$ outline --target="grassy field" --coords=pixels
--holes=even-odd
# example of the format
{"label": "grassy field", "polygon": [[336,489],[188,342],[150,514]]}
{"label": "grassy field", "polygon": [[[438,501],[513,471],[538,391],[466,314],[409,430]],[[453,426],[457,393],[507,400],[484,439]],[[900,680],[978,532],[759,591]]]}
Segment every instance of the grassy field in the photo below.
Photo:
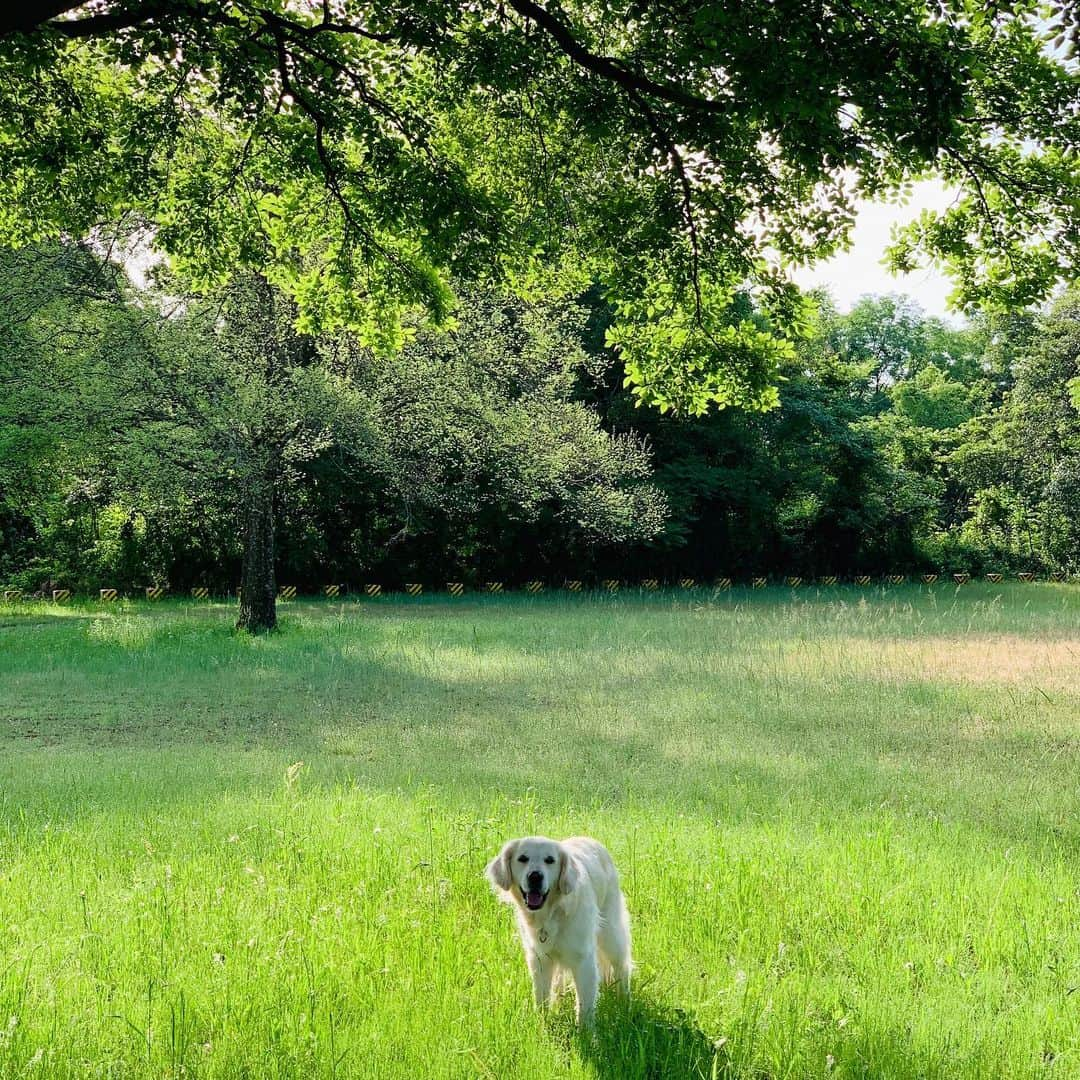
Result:
{"label": "grassy field", "polygon": [[[1080,1077],[1080,763],[1080,590],[1064,584],[735,592],[718,596],[488,598],[287,605],[281,634],[255,641],[232,634],[230,608],[181,605],[0,606],[0,1077],[485,1077],[489,1078],[634,1077]],[[509,913],[488,891],[482,866],[508,835],[592,833],[608,844],[623,872],[639,961],[632,1005],[603,998],[594,1041],[575,1036],[569,999],[545,1019],[535,1014]]]}

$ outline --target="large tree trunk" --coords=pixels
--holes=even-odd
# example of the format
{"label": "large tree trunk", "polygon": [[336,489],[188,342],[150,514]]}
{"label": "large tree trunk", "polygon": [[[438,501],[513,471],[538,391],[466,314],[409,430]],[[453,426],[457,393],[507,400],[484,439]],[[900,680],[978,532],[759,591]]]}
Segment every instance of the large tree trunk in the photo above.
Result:
{"label": "large tree trunk", "polygon": [[240,609],[237,627],[253,633],[267,632],[276,629],[276,582],[274,566],[274,516],[272,483],[260,477],[253,479],[247,491],[244,512],[244,547]]}

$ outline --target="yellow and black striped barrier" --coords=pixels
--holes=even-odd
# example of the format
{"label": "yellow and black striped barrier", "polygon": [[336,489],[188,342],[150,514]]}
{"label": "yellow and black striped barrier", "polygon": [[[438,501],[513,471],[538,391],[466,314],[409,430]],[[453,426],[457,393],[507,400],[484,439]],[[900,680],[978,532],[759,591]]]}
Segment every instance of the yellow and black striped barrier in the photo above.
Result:
{"label": "yellow and black striped barrier", "polygon": [[[603,579],[599,584],[602,591],[612,594],[619,593],[623,583],[617,579]],[[533,596],[544,592],[546,584],[538,579],[524,582],[524,591]],[[165,586],[145,586],[145,595],[148,600],[161,600],[166,594]],[[585,587],[582,580],[566,578],[562,587],[570,593],[581,593]],[[297,598],[297,586],[280,586],[278,597],[283,601],[291,601]],[[375,582],[363,585],[364,596],[375,598],[383,595],[383,587]],[[641,579],[640,589],[653,593],[662,587],[659,578]],[[490,581],[483,584],[483,591],[492,594],[504,594],[505,582]],[[782,579],[793,590],[801,587],[809,580],[800,575],[787,575]],[[343,586],[329,583],[322,588],[326,598],[341,598]],[[446,590],[452,596],[459,597],[465,594],[464,582],[446,582]],[[839,582],[838,575],[825,575],[811,580],[820,586],[836,586]],[[210,591],[207,586],[195,586],[190,591],[192,598],[202,600],[209,599]],[[118,589],[102,588],[99,592],[100,601],[116,601],[119,597]],[[907,574],[887,574],[883,580],[890,585],[902,585],[908,581]],[[422,583],[405,583],[404,590],[410,596],[420,596],[424,592]],[[948,575],[956,585],[967,585],[971,580],[971,574],[959,572]],[[924,585],[933,585],[942,578],[939,573],[923,573],[918,577]],[[732,577],[719,577],[713,582],[716,590],[732,589]],[[1,596],[6,601],[20,600],[23,595],[19,589],[4,589]],[[57,602],[70,599],[71,591],[67,589],[53,589],[51,598]],[[767,588],[768,576],[753,576],[750,582],[752,589]],[[695,578],[678,578],[678,586],[683,589],[694,589],[699,585]],[[860,574],[852,579],[857,586],[870,586],[873,582],[872,575]],[[1006,578],[1001,572],[989,572],[984,575],[986,581],[997,585]],[[1026,571],[1015,574],[1018,581],[1028,583],[1038,580],[1034,572]],[[1053,571],[1046,576],[1049,581],[1061,583],[1068,579],[1062,571]],[[242,591],[238,588],[236,594],[239,599]]]}
{"label": "yellow and black striped barrier", "polygon": [[99,591],[99,600],[107,602],[116,601],[118,597],[118,590],[114,588],[101,588]]}
{"label": "yellow and black striped barrier", "polygon": [[17,589],[5,589],[3,592],[3,599],[6,601],[16,601],[21,599],[22,595],[21,591]]}
{"label": "yellow and black striped barrier", "polygon": [[61,602],[70,599],[71,595],[70,589],[62,588],[52,589],[52,600],[55,602]]}
{"label": "yellow and black striped barrier", "polygon": [[[623,583],[617,579],[603,579],[600,583],[600,590],[613,594],[620,592]],[[543,593],[546,587],[543,581],[531,580],[524,583],[524,591],[532,596]],[[584,589],[583,580],[566,578],[562,587],[570,593],[581,593]],[[483,591],[496,595],[505,593],[505,582],[490,581],[483,584]],[[793,590],[805,586],[807,579],[800,575],[787,575],[782,580]],[[165,596],[165,588],[161,586],[146,586],[145,593],[147,600],[159,600]],[[640,589],[653,593],[662,587],[659,578],[641,579]],[[383,595],[383,587],[375,582],[363,585],[363,594],[373,598]],[[279,588],[279,600],[288,601],[297,598],[297,587],[292,585]],[[343,586],[328,583],[322,590],[326,598],[341,598]],[[446,582],[446,590],[452,596],[459,597],[465,594],[464,582]],[[889,585],[897,586],[908,582],[907,574],[887,574],[883,580]],[[838,575],[825,575],[812,580],[820,586],[836,586],[840,581]],[[422,583],[405,583],[404,590],[409,596],[420,596],[423,592]],[[116,601],[119,595],[117,589],[99,589],[99,596],[102,601]],[[733,583],[730,577],[715,578],[714,590],[730,590]],[[923,584],[932,585],[940,581],[941,575],[937,573],[924,573],[918,576]],[[198,586],[191,589],[193,599],[209,599],[209,587]],[[968,584],[972,579],[969,573],[954,573],[948,576],[958,585]],[[23,594],[18,589],[5,589],[2,594],[4,601],[20,600]],[[699,585],[695,578],[678,578],[678,586],[682,589],[694,589]],[[768,576],[753,576],[750,582],[753,589],[767,588]],[[872,575],[860,574],[852,579],[856,585],[866,587],[873,583]],[[984,575],[986,581],[997,585],[1006,578],[1001,572],[989,572]],[[1035,572],[1017,572],[1016,580],[1028,583],[1038,580]],[[53,599],[58,601],[70,599],[71,590],[57,589],[52,591]],[[1046,576],[1049,581],[1064,582],[1068,578],[1063,572],[1053,571]],[[236,594],[239,599],[241,591],[238,587]]]}

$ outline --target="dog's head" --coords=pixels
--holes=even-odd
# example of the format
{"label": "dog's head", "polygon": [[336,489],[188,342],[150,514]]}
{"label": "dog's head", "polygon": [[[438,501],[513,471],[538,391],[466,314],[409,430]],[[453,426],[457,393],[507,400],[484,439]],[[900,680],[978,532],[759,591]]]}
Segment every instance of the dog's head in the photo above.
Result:
{"label": "dog's head", "polygon": [[541,836],[534,836],[508,841],[486,868],[487,877],[496,891],[506,894],[514,901],[529,911],[536,912],[544,907],[553,889],[562,894],[571,893],[578,881],[578,870],[573,858],[560,842]]}

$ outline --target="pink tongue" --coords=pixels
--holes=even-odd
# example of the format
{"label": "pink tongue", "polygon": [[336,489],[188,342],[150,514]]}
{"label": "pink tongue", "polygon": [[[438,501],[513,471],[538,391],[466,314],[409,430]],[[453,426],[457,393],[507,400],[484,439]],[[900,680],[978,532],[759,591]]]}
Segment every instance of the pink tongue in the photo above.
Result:
{"label": "pink tongue", "polygon": [[531,907],[539,907],[543,900],[543,894],[539,892],[530,892],[526,894],[526,902]]}

